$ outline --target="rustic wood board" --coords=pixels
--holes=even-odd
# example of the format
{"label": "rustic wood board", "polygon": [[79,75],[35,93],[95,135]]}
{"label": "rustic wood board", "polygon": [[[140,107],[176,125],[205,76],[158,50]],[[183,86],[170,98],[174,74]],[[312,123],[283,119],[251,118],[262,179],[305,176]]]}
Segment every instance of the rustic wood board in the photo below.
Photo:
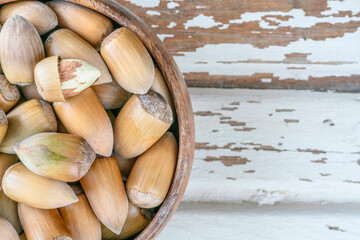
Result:
{"label": "rustic wood board", "polygon": [[190,88],[190,92],[194,109],[196,130],[196,148],[194,164],[189,184],[183,200],[194,202],[252,202],[261,205],[280,203],[322,203],[326,202],[337,203],[360,202],[360,94],[282,90],[213,89]]}
{"label": "rustic wood board", "polygon": [[280,88],[313,89],[321,90],[328,89],[335,89],[343,91],[360,91],[360,30],[360,2],[356,0],[320,0],[316,1],[306,0],[271,0],[267,1],[255,0],[236,1],[230,0],[213,0],[209,1],[197,0],[151,0],[117,0],[145,21],[159,35],[175,58],[186,79],[189,86],[235,87],[258,88]]}
{"label": "rustic wood board", "polygon": [[195,239],[200,240],[215,240],[219,239],[236,240],[256,240],[287,239],[295,240],[314,239],[339,240],[358,240],[360,237],[360,232],[359,228],[360,216],[359,205],[312,206],[290,205],[258,207],[253,205],[229,205],[199,204],[193,203],[191,204],[182,204],[169,224],[159,236],[159,240]]}

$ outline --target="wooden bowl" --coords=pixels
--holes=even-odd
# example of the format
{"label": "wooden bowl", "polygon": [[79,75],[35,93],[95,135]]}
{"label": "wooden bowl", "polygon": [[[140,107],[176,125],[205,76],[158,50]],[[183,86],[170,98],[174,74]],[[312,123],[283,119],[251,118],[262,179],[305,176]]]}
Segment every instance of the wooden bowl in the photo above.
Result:
{"label": "wooden bowl", "polygon": [[[161,206],[156,215],[149,225],[138,235],[136,239],[153,239],[158,235],[168,222],[176,210],[181,200],[188,182],[193,161],[195,136],[193,113],[189,95],[183,76],[173,58],[169,53],[160,40],[144,22],[127,9],[115,1],[109,0],[65,0],[79,4],[95,10],[108,17],[122,26],[126,27],[136,33],[137,33],[157,63],[163,74],[166,80],[172,96],[177,114],[179,150],[177,166],[173,181],[167,197]],[[0,4],[17,1],[18,0],[0,0]]]}

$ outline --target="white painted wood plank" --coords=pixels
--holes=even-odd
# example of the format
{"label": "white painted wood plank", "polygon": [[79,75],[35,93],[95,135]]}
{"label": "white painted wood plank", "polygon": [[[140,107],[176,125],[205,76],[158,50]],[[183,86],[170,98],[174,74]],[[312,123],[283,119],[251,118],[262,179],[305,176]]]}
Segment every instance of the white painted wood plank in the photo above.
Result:
{"label": "white painted wood plank", "polygon": [[183,201],[220,202],[251,202],[259,204],[292,203],[296,202],[311,203],[355,203],[360,202],[360,94],[352,94],[286,90],[202,89],[190,88],[195,115],[197,148],[195,154],[194,166],[188,187]]}
{"label": "white painted wood plank", "polygon": [[243,1],[221,0],[208,1],[198,0],[181,0],[177,1],[163,0],[152,1],[138,0],[116,0],[133,11],[147,23],[165,44],[173,55],[190,86],[242,87],[259,88],[335,89],[351,91],[359,90],[360,62],[358,57],[360,53],[360,46],[358,42],[360,35],[360,5],[358,0],[331,0],[313,1],[309,0]]}
{"label": "white painted wood plank", "polygon": [[239,206],[233,205],[188,204],[182,204],[170,222],[157,239],[162,240],[176,240],[180,239],[215,240],[221,239],[234,240],[259,240],[288,239],[295,240],[314,239],[318,240],[322,239],[331,240],[358,240],[360,237],[360,231],[359,227],[360,219],[360,205],[312,206],[267,206],[259,207],[247,204]]}

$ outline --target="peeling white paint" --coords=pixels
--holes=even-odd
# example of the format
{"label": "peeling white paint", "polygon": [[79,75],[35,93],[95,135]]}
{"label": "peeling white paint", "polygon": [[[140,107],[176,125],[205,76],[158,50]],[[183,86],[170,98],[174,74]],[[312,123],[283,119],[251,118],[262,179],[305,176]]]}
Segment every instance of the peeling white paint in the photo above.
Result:
{"label": "peeling white paint", "polygon": [[[360,37],[360,30],[354,33],[346,33],[344,37],[327,39],[323,41],[307,40],[301,39],[286,46],[271,46],[263,49],[257,48],[249,44],[210,44],[198,49],[194,52],[179,52],[184,56],[174,56],[183,73],[198,72],[206,72],[212,75],[219,75],[236,76],[241,75],[248,76],[257,73],[273,73],[274,77],[279,77],[280,80],[285,79],[308,80],[309,77],[342,76],[360,75],[360,44],[358,44]],[[296,63],[285,63],[286,55],[292,53],[302,53],[308,55],[305,61]],[[208,64],[196,65],[195,62],[208,62]],[[259,62],[250,60],[259,60]]]}
{"label": "peeling white paint", "polygon": [[[197,149],[190,181],[183,201],[208,202],[250,202],[262,205],[273,205],[277,203],[359,203],[360,195],[360,184],[346,181],[360,182],[359,165],[360,128],[359,119],[360,111],[359,94],[329,93],[319,92],[288,90],[205,89],[191,88],[190,93],[195,114],[196,136],[196,143],[208,143],[209,149]],[[223,155],[246,158],[250,161],[245,164],[226,166],[219,161],[205,162],[208,156],[224,159]],[[226,121],[243,122],[246,126],[232,126]],[[199,116],[197,112],[208,112],[219,115]],[[299,120],[299,123],[287,124],[283,119]],[[256,128],[251,131],[234,131],[243,127]],[[317,150],[321,153],[315,154],[310,150]],[[221,148],[229,143],[231,147]],[[254,170],[254,173],[245,173],[249,170]],[[269,146],[262,150],[259,146]]]}
{"label": "peeling white paint", "polygon": [[229,24],[224,24],[218,28],[221,30],[227,29],[230,25],[231,24]]}
{"label": "peeling white paint", "polygon": [[157,34],[157,35],[162,42],[163,40],[164,42],[165,38],[170,38],[174,37],[174,34]]}
{"label": "peeling white paint", "polygon": [[173,28],[178,25],[177,24],[176,22],[170,22],[167,26],[167,28]]}
{"label": "peeling white paint", "polygon": [[340,2],[338,1],[329,1],[327,2],[329,10],[323,11],[321,14],[325,16],[327,15],[338,14],[341,12],[339,11],[347,11],[351,10],[353,14],[354,15],[355,15],[360,12],[360,5],[358,0],[345,0]]}
{"label": "peeling white paint", "polygon": [[204,6],[196,6],[196,9],[206,9],[208,7]]}
{"label": "peeling white paint", "polygon": [[265,83],[271,83],[272,81],[272,79],[266,78],[262,78],[261,81]]}
{"label": "peeling white paint", "polygon": [[173,9],[181,5],[177,4],[179,3],[174,2],[170,2],[167,4],[167,8],[169,9]]}
{"label": "peeling white paint", "polygon": [[156,7],[160,5],[160,0],[125,0],[137,6],[138,6],[146,8],[152,8]]}
{"label": "peeling white paint", "polygon": [[[320,17],[310,16],[306,15],[303,9],[292,9],[291,11],[287,12],[273,11],[275,12],[247,12],[241,15],[239,19],[230,20],[231,25],[235,23],[240,24],[257,21],[262,29],[277,29],[281,27],[304,28],[310,28],[314,26],[319,23],[328,23],[332,24],[341,23],[345,23],[351,21],[360,21],[360,17],[335,17],[331,16],[318,18]],[[280,20],[272,15],[279,16],[289,16],[289,20]],[[276,27],[268,21],[266,19],[277,23]],[[265,19],[266,16],[272,16]]]}
{"label": "peeling white paint", "polygon": [[341,204],[328,206],[310,205],[294,205],[264,206],[260,207],[249,204],[215,204],[193,203],[182,203],[177,211],[169,223],[157,239],[160,240],[178,240],[180,235],[182,239],[213,240],[217,239],[236,240],[268,240],[272,239],[279,240],[356,240],[360,239],[360,231],[359,227],[360,217],[360,204],[348,205]]}
{"label": "peeling white paint", "polygon": [[158,25],[151,25],[152,28],[158,28],[160,26]]}
{"label": "peeling white paint", "polygon": [[198,27],[207,29],[210,28],[221,25],[223,25],[223,24],[219,22],[215,22],[215,21],[213,16],[206,16],[203,14],[201,14],[196,17],[192,18],[194,19],[189,20],[185,23],[184,24],[185,29],[187,29],[190,27]]}
{"label": "peeling white paint", "polygon": [[148,15],[153,16],[160,16],[161,15],[160,12],[151,10],[149,10],[145,13]]}

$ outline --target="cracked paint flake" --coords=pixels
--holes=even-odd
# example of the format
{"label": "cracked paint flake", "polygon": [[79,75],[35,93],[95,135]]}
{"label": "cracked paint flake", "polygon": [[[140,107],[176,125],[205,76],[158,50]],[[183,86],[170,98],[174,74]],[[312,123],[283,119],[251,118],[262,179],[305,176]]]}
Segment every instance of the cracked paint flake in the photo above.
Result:
{"label": "cracked paint flake", "polygon": [[145,13],[151,16],[160,16],[161,15],[160,12],[151,10],[149,10]]}
{"label": "cracked paint flake", "polygon": [[214,17],[212,16],[206,16],[203,14],[201,14],[188,21],[184,24],[185,29],[187,29],[191,27],[197,27],[206,29],[221,25],[222,25],[222,23],[214,21]]}
{"label": "cracked paint flake", "polygon": [[166,27],[170,28],[174,28],[177,24],[176,22],[170,22],[168,26]]}
{"label": "cracked paint flake", "polygon": [[173,9],[180,6],[179,3],[174,2],[170,2],[167,4],[167,8],[169,9]]}
{"label": "cracked paint flake", "polygon": [[157,36],[161,39],[159,40],[163,41],[167,38],[171,38],[174,37],[174,34],[157,34]]}
{"label": "cracked paint flake", "polygon": [[[195,114],[196,136],[196,150],[193,170],[184,201],[227,202],[251,201],[258,204],[269,205],[277,203],[351,203],[360,199],[359,166],[360,125],[356,113],[360,113],[360,106],[356,100],[360,97],[356,94],[285,90],[211,89],[190,88],[190,93]],[[328,118],[337,123],[335,127],[330,127],[322,122]],[[283,119],[298,119],[299,123],[286,125]],[[252,131],[235,131],[245,127],[257,128]],[[226,111],[221,108],[230,106],[239,108],[232,111]],[[227,121],[234,121],[232,125],[241,123],[246,126],[231,126]],[[241,162],[240,158],[250,160],[245,164],[233,164]],[[228,176],[236,178],[236,182],[225,180]],[[257,101],[261,104],[247,103],[249,101]],[[214,172],[209,180],[209,170]],[[273,113],[272,118],[268,117],[269,113]],[[260,188],[266,192],[258,191]],[[250,169],[256,172],[250,173]]]}
{"label": "cracked paint flake", "polygon": [[[128,1],[124,4],[145,20],[150,25],[159,25],[155,30],[159,33],[170,51],[174,55],[179,66],[190,86],[235,87],[258,88],[287,88],[323,90],[330,89],[338,89],[342,91],[353,91],[360,90],[360,62],[357,57],[360,53],[360,46],[356,43],[360,36],[360,8],[357,0],[345,0],[341,1],[321,0],[315,2],[308,0],[294,2],[286,0],[271,0],[260,3],[256,1],[244,1],[218,0],[205,2],[197,0],[171,1],[158,1],[150,8],[141,1],[131,0],[132,4]],[[145,13],[149,10],[161,13],[161,19],[156,15],[150,16]],[[300,58],[288,58],[293,54],[299,54]],[[206,64],[195,64],[199,62],[206,62]],[[173,26],[172,21],[178,24]]]}
{"label": "cracked paint flake", "polygon": [[146,0],[124,0],[127,1],[137,6],[145,8],[153,8],[159,6],[160,2],[160,0],[150,0],[152,1]]}

